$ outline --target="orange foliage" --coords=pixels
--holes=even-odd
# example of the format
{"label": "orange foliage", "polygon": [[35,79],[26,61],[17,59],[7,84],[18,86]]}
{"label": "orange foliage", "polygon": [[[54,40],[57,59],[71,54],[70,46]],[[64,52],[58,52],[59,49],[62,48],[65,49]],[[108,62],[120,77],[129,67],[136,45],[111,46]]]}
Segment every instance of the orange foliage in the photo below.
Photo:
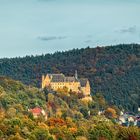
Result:
{"label": "orange foliage", "polygon": [[106,112],[105,110],[105,116],[109,118],[117,118],[117,115],[115,109],[108,107],[110,108],[107,108]]}
{"label": "orange foliage", "polygon": [[59,118],[50,118],[48,121],[48,125],[51,126],[62,126],[66,125],[66,123],[63,119]]}
{"label": "orange foliage", "polygon": [[69,131],[72,133],[76,133],[77,132],[77,128],[71,127],[73,128],[69,128]]}
{"label": "orange foliage", "polygon": [[5,111],[2,109],[0,109],[0,119],[2,120],[5,116]]}
{"label": "orange foliage", "polygon": [[129,136],[129,140],[139,140],[135,137],[137,136]]}
{"label": "orange foliage", "polygon": [[99,140],[107,140],[107,139],[103,137],[99,137]]}

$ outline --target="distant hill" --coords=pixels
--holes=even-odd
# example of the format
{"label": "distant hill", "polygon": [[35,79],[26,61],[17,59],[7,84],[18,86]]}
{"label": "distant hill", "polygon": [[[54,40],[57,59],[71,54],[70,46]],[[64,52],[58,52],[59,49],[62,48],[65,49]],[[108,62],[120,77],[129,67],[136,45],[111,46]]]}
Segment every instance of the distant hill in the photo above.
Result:
{"label": "distant hill", "polygon": [[62,52],[57,52],[53,54],[49,54],[38,56],[29,56],[22,58],[15,58],[9,59],[5,58],[0,60],[0,74],[3,75],[8,76],[21,81],[26,84],[31,84],[40,87],[41,81],[41,75],[48,73],[63,73],[67,75],[74,75],[76,69],[78,71],[79,77],[86,77],[90,79],[92,90],[92,94],[98,93],[102,93],[107,100],[110,104],[114,104],[120,107],[124,107],[125,109],[137,112],[137,109],[140,104],[140,45],[136,44],[129,44],[127,45],[121,45],[91,48],[88,47],[84,49],[74,49],[70,51]]}

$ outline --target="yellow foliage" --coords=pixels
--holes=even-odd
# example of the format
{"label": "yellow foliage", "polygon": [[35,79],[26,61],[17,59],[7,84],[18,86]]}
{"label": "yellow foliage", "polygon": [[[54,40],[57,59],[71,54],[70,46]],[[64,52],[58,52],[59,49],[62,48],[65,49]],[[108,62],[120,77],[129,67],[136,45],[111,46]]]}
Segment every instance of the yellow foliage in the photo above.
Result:
{"label": "yellow foliage", "polygon": [[66,86],[62,88],[58,88],[57,91],[59,93],[68,93],[69,92],[67,87]]}
{"label": "yellow foliage", "polygon": [[85,137],[83,136],[79,136],[75,139],[78,140],[89,140]]}
{"label": "yellow foliage", "polygon": [[61,109],[58,109],[56,112],[56,117],[60,117],[59,118],[62,116],[62,112]]}
{"label": "yellow foliage", "polygon": [[18,134],[17,132],[15,136],[11,136],[11,137],[7,139],[9,140],[25,140],[20,136],[19,132]]}
{"label": "yellow foliage", "polygon": [[41,128],[48,129],[49,128],[45,123],[41,122],[42,123],[38,123],[38,126]]}
{"label": "yellow foliage", "polygon": [[2,120],[5,116],[5,111],[2,109],[0,109],[0,120]]}
{"label": "yellow foliage", "polygon": [[16,114],[16,109],[12,107],[8,109],[7,114],[9,117],[14,117]]}

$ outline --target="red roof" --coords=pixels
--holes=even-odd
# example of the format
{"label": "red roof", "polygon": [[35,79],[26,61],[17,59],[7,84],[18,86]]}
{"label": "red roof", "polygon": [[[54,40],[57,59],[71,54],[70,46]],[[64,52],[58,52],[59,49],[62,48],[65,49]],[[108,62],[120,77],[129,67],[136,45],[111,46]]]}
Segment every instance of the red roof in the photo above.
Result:
{"label": "red roof", "polygon": [[37,107],[35,108],[34,108],[30,110],[33,114],[37,114],[37,115],[41,114],[42,110],[41,108]]}

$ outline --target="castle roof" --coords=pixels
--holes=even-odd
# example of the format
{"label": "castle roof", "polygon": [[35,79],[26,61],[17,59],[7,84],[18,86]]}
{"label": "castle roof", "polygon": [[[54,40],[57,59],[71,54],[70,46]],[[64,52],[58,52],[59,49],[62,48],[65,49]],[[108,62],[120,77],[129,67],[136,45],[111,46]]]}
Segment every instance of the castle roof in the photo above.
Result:
{"label": "castle roof", "polygon": [[62,74],[48,74],[49,77],[53,79],[50,81],[55,82],[64,82],[65,78],[66,77]]}
{"label": "castle roof", "polygon": [[76,82],[77,81],[75,77],[74,76],[72,77],[65,77],[65,75],[63,74],[48,74],[49,77],[53,79],[50,81],[55,82]]}
{"label": "castle roof", "polygon": [[48,76],[52,79],[51,82],[80,82],[81,86],[81,87],[85,87],[88,81],[88,79],[86,78],[75,79],[77,78],[73,76],[74,77],[67,77],[63,74],[48,74]]}
{"label": "castle roof", "polygon": [[75,77],[65,77],[65,82],[76,82],[77,81]]}

